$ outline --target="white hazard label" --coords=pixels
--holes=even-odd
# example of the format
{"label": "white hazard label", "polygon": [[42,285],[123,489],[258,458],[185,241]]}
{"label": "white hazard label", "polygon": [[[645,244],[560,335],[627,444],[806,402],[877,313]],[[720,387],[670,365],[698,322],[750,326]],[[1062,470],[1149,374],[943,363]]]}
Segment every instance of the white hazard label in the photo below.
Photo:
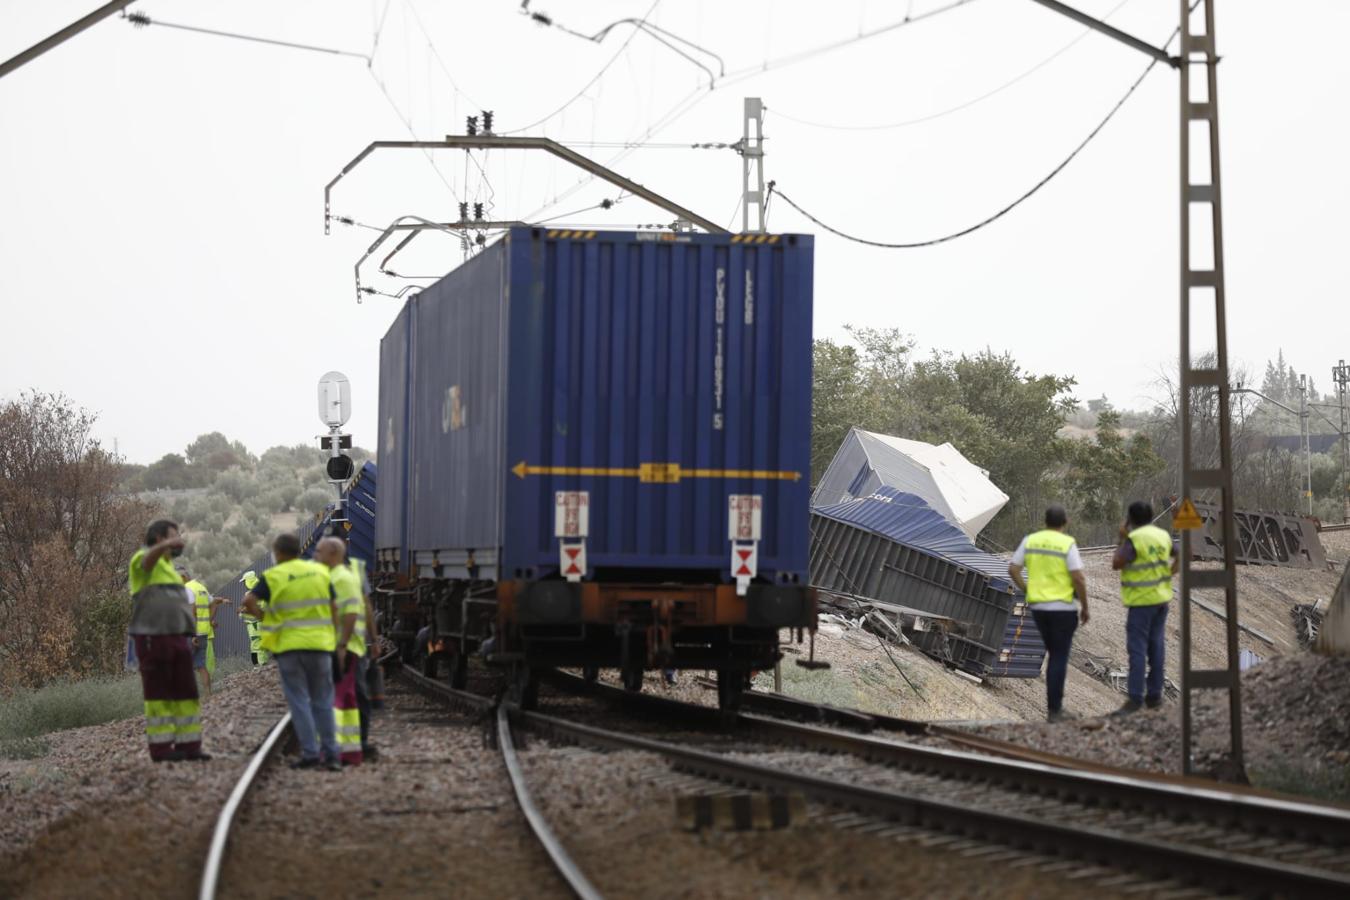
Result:
{"label": "white hazard label", "polygon": [[566,579],[571,582],[580,581],[586,570],[586,558],[585,543],[581,541],[577,542],[562,541],[560,545],[560,570]]}
{"label": "white hazard label", "polygon": [[758,543],[737,543],[733,542],[731,546],[731,572],[736,581],[738,595],[745,595],[751,580],[757,575],[758,553]]}
{"label": "white hazard label", "polygon": [[589,532],[589,500],[587,491],[557,491],[555,495],[555,536],[561,538],[586,538]]}
{"label": "white hazard label", "polygon": [[728,538],[733,541],[757,541],[761,540],[762,500],[761,495],[730,495],[728,506]]}

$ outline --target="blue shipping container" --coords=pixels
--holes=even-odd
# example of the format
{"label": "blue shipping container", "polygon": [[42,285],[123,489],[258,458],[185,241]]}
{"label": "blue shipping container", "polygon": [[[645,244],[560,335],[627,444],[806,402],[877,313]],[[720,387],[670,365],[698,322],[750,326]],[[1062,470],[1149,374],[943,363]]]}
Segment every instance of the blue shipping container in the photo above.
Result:
{"label": "blue shipping container", "polygon": [[[517,228],[406,304],[381,346],[380,548],[399,546],[411,551],[420,572],[449,578],[538,579],[558,572],[559,542],[555,532],[555,491],[588,493],[587,575],[619,580],[644,571],[729,580],[728,496],[757,495],[763,500],[758,575],[774,582],[806,584],[808,567],[812,285],[811,237],[622,233]],[[399,437],[411,449],[406,478],[407,539],[397,544],[397,465]],[[398,378],[400,353],[408,374],[402,387],[384,383]],[[408,399],[406,420],[398,419],[400,392]]]}
{"label": "blue shipping container", "polygon": [[378,395],[377,467],[385,484],[379,515],[375,519],[374,547],[380,551],[394,551],[407,566],[407,537],[406,506],[411,438],[411,421],[408,409],[412,335],[417,309],[415,297],[406,303],[381,341]]}

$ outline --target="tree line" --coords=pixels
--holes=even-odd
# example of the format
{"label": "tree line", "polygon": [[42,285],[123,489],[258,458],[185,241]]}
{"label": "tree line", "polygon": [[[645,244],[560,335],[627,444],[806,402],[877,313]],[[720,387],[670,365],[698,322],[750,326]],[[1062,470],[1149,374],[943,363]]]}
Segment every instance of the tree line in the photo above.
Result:
{"label": "tree line", "polygon": [[[1070,510],[1071,530],[1083,545],[1112,543],[1129,499],[1148,499],[1160,512],[1169,505],[1180,487],[1179,394],[1174,373],[1160,372],[1152,386],[1153,398],[1145,410],[1116,410],[1105,397],[1081,405],[1072,392],[1077,382],[1072,376],[1026,372],[1011,355],[990,350],[960,355],[939,351],[919,357],[914,339],[896,329],[848,328],[849,339],[814,341],[812,478],[818,481],[851,426],[935,444],[950,442],[1010,496],[1010,502],[981,535],[992,549],[1011,546],[1038,524],[1046,504],[1060,501]],[[1298,422],[1253,394],[1233,393],[1230,412],[1236,500],[1239,506],[1286,512],[1307,511],[1303,495],[1305,463],[1300,453],[1278,437],[1298,433]],[[1198,460],[1218,459],[1218,397],[1214,389],[1196,389],[1191,398],[1193,444]],[[1340,459],[1334,450],[1313,457],[1314,512],[1326,520],[1340,520]],[[1281,354],[1267,366],[1261,393],[1297,408],[1298,379]],[[1230,372],[1235,387],[1254,383],[1245,370]]]}

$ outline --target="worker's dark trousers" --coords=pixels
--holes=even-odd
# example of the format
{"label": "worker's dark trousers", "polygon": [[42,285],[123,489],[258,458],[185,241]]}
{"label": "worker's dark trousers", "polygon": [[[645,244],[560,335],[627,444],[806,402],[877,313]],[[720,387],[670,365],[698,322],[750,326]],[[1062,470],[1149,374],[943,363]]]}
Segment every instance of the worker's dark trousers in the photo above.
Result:
{"label": "worker's dark trousers", "polygon": [[152,759],[160,759],[170,756],[176,751],[189,758],[201,755],[201,726],[197,684],[193,667],[193,656],[190,637],[183,635],[134,635],[135,650],[142,682],[149,752]]}
{"label": "worker's dark trousers", "polygon": [[[1169,603],[1162,603],[1154,605],[1127,608],[1126,634],[1129,665],[1127,685],[1129,698],[1136,703],[1141,703],[1146,699],[1156,702],[1161,699],[1164,683],[1165,643],[1165,628]],[[1147,662],[1147,679],[1144,671]]]}
{"label": "worker's dark trousers", "polygon": [[1077,610],[1039,611],[1032,604],[1031,609],[1034,620],[1048,654],[1046,673],[1047,711],[1053,713],[1061,710],[1072,639],[1078,625],[1078,614]]}
{"label": "worker's dark trousers", "polygon": [[364,729],[358,706],[358,684],[360,680],[362,658],[349,652],[345,657],[345,667],[341,673],[335,673],[334,714],[341,762],[348,765],[358,765],[363,761],[362,740]]}

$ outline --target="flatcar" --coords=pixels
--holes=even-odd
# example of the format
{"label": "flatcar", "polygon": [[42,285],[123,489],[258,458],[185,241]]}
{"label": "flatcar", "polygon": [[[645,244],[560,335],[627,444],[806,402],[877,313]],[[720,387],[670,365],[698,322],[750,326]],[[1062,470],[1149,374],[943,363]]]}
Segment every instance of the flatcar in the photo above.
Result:
{"label": "flatcar", "polygon": [[716,670],[721,705],[733,708],[753,671],[772,667],[780,658],[780,632],[799,640],[816,625],[817,599],[808,582],[811,395],[812,240],[810,236],[620,232],[517,227],[405,303],[380,344],[378,487],[373,564],[387,621],[407,654],[419,653],[428,669],[463,684],[469,655],[480,650],[489,662],[510,667],[516,697],[530,705],[541,668],[576,667],[593,679],[601,668],[616,668],[631,691],[651,668]]}

